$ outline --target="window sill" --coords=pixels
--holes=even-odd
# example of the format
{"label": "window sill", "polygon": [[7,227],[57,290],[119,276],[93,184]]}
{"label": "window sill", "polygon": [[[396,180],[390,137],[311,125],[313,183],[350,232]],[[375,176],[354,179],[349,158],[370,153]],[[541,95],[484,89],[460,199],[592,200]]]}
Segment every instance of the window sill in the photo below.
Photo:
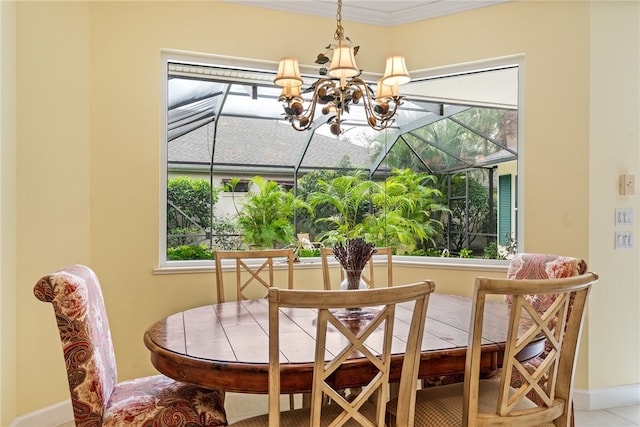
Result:
{"label": "window sill", "polygon": [[[400,266],[422,268],[427,267],[435,269],[454,270],[476,270],[496,272],[506,272],[509,260],[493,260],[469,258],[450,258],[415,256],[393,256],[393,264]],[[159,275],[174,274],[211,273],[215,272],[215,265],[213,261],[205,260],[200,261],[175,261],[171,262],[167,265],[155,267],[152,272]],[[294,264],[294,269],[308,269],[321,268],[322,265],[320,257],[311,257],[302,259]],[[329,265],[338,265],[337,261],[331,260]],[[274,269],[284,268],[284,266],[275,265]],[[231,263],[228,268],[235,268]]]}

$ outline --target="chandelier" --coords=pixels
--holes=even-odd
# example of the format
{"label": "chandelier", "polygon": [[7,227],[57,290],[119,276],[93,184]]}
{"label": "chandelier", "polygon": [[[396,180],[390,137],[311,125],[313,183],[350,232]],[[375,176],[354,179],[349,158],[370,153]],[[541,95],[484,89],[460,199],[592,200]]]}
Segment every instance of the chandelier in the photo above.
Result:
{"label": "chandelier", "polygon": [[[337,25],[334,37],[337,43],[328,45],[326,49],[332,52],[332,58],[328,69],[323,67],[320,71],[321,78],[314,82],[309,88],[302,91],[303,80],[300,73],[297,58],[287,57],[281,59],[274,83],[283,88],[279,99],[284,105],[285,117],[297,131],[303,131],[312,127],[318,104],[322,105],[321,111],[324,116],[328,116],[326,123],[330,124],[330,132],[338,136],[341,132],[342,115],[349,112],[350,105],[362,102],[368,125],[372,128],[379,131],[388,127],[394,122],[393,118],[401,102],[398,86],[410,81],[403,56],[391,56],[386,59],[385,73],[377,83],[375,93],[367,83],[360,78],[362,71],[356,66],[355,57],[360,46],[353,46],[351,40],[345,36],[342,24],[342,0],[338,0],[336,19]],[[317,56],[316,63],[322,65],[329,63],[329,58],[322,52]],[[313,93],[307,106],[301,94],[303,94]]]}

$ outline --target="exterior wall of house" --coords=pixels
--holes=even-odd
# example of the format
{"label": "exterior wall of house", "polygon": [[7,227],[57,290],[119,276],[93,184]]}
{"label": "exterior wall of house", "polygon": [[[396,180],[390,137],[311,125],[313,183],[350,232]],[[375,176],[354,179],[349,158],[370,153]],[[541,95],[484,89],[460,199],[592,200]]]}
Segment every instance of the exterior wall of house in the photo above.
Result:
{"label": "exterior wall of house", "polygon": [[[4,378],[7,367],[3,356],[2,422],[68,398],[58,338],[51,308],[35,300],[31,289],[40,276],[65,264],[88,263],[102,280],[121,380],[154,373],[141,338],[147,326],[170,313],[215,301],[214,273],[153,274],[158,261],[160,158],[160,49],[174,49],[275,61],[289,54],[309,63],[331,39],[336,21],[254,8],[221,2],[17,2],[15,26],[17,107],[16,111],[17,163],[14,175],[17,188],[15,247],[5,248],[3,233],[2,285],[15,288],[15,329],[6,331],[4,288],[2,295],[3,322],[0,339],[3,350],[15,346],[15,385],[15,399],[7,395]],[[523,186],[524,250],[551,252],[584,257],[602,277],[592,295],[576,383],[578,388],[593,390],[640,383],[637,336],[621,335],[640,323],[638,304],[638,250],[613,251],[612,209],[629,205],[638,211],[638,196],[617,197],[617,180],[619,173],[639,174],[637,103],[630,94],[637,93],[639,6],[638,2],[514,2],[392,28],[345,22],[348,36],[360,44],[359,66],[381,73],[385,56],[392,53],[405,54],[410,71],[512,55],[525,56],[525,88],[521,182]],[[398,272],[399,279],[436,278],[439,292],[467,291],[473,286],[472,275],[451,270],[446,276],[426,266],[410,273]],[[16,283],[5,283],[4,271],[15,267]],[[13,143],[2,137],[2,154]],[[11,202],[11,194],[1,192],[2,203]],[[3,89],[2,118],[6,116],[5,93]],[[3,256],[6,249],[15,250],[14,258]]]}
{"label": "exterior wall of house", "polygon": [[[511,227],[510,232],[515,238],[516,232],[517,216],[516,205],[517,207],[516,201],[517,193],[516,189],[518,172],[517,167],[517,162],[504,162],[506,163],[499,164],[496,173],[497,178],[503,175],[510,176],[511,186],[510,203],[511,207],[510,212],[510,221]],[[501,211],[498,209],[497,221],[499,225],[501,221]],[[498,183],[498,199],[495,203],[499,203],[500,195],[500,183]],[[502,230],[498,226],[499,232],[499,242],[500,240]]]}

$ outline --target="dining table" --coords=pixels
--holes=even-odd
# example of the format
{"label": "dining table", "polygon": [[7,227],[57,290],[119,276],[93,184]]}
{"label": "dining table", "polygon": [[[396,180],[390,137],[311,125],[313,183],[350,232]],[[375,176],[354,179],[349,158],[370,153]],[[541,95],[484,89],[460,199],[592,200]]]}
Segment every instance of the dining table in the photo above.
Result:
{"label": "dining table", "polygon": [[[212,389],[230,392],[267,394],[269,364],[268,299],[255,299],[220,303],[191,308],[171,315],[152,324],[144,333],[144,342],[149,351],[152,364],[161,373],[173,379]],[[464,373],[472,306],[472,300],[467,297],[434,293],[430,298],[421,350],[419,378],[427,378]],[[281,330],[280,347],[281,393],[309,393],[312,387],[315,345],[315,311],[311,309],[299,309],[281,308],[281,315],[287,318],[287,330]],[[501,301],[490,301],[486,304],[481,347],[481,370],[491,371],[501,367],[505,345],[509,306]],[[354,354],[336,373],[331,380],[335,388],[357,387],[367,383],[375,372],[367,360]],[[402,340],[406,335],[411,309],[396,309],[394,340]],[[402,350],[395,351],[392,344],[392,368],[390,382],[399,381],[403,355]],[[535,356],[544,350],[544,340],[539,340],[520,352],[519,359],[524,360]],[[349,327],[357,330],[359,323],[371,320],[367,316],[344,318]]]}

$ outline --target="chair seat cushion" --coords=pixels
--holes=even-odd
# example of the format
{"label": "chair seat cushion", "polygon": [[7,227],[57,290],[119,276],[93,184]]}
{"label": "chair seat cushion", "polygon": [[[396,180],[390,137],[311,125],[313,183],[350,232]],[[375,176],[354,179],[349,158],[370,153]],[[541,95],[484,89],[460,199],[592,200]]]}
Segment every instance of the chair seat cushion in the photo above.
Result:
{"label": "chair seat cushion", "polygon": [[[309,425],[310,417],[310,408],[303,408],[290,411],[281,412],[280,427],[297,427]],[[332,420],[342,412],[342,408],[336,404],[331,404],[322,407],[321,426],[328,426]],[[245,419],[231,425],[230,427],[248,427],[269,426],[268,414],[258,416]],[[361,411],[369,420],[375,420],[375,405],[369,402],[365,402],[361,408]],[[344,426],[349,427],[361,427],[361,424],[353,420],[349,420]]]}
{"label": "chair seat cushion", "polygon": [[[416,403],[415,426],[453,426],[458,427],[462,425],[463,401],[463,382],[455,384],[425,388],[417,392]],[[495,380],[480,380],[480,387],[478,409],[479,413],[495,413],[500,382]],[[514,409],[518,410],[536,408],[536,404],[524,398]],[[388,401],[387,411],[395,417],[397,406],[397,400]],[[540,425],[546,427],[554,427],[553,422]]]}
{"label": "chair seat cushion", "polygon": [[175,381],[163,375],[157,375],[120,382],[116,385],[105,410],[102,426],[107,427],[124,426],[152,426],[156,427],[169,426],[227,426],[226,416],[223,404],[223,396],[219,391],[211,390]]}

